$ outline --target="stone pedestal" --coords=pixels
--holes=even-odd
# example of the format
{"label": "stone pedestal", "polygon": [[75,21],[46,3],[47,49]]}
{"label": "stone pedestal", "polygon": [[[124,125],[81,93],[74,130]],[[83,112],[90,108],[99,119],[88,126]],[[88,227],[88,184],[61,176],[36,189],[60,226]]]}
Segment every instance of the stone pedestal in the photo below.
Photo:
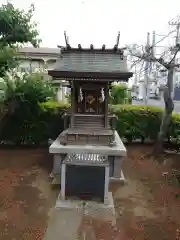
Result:
{"label": "stone pedestal", "polygon": [[[65,195],[66,189],[66,166],[68,166],[64,163],[62,163],[61,174],[61,200],[65,200],[66,198],[66,193]],[[99,167],[105,167],[105,172],[104,189],[104,204],[107,204],[108,200],[109,192],[108,193],[109,183],[109,167],[107,164],[103,166],[102,165]],[[88,166],[89,168],[92,166]],[[97,164],[96,165],[97,167]],[[78,176],[77,177],[78,179]]]}
{"label": "stone pedestal", "polygon": [[53,168],[51,176],[53,175],[54,176],[58,174],[60,178],[61,170],[61,165],[63,160],[67,154],[78,153],[88,152],[89,153],[98,153],[103,155],[108,156],[109,164],[109,171],[110,181],[112,180],[121,181],[123,180],[122,175],[122,168],[121,170],[122,162],[123,160],[126,155],[126,149],[119,136],[117,132],[115,132],[115,140],[116,144],[113,146],[100,146],[84,145],[78,146],[80,145],[61,145],[58,138],[53,142],[48,151],[54,155],[54,161]]}

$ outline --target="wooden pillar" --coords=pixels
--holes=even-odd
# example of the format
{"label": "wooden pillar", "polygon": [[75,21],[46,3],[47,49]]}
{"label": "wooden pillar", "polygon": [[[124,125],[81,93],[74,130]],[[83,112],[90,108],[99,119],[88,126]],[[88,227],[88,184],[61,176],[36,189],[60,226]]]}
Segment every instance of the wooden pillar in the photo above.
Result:
{"label": "wooden pillar", "polygon": [[71,112],[72,110],[71,115],[71,127],[75,126],[74,125],[74,121],[75,107],[75,86],[74,81],[72,81],[71,86]]}
{"label": "wooden pillar", "polygon": [[105,97],[105,103],[104,101],[105,107],[105,111],[104,115],[105,119],[105,128],[108,128],[108,104],[109,92],[109,88],[108,83],[105,87],[104,91]]}

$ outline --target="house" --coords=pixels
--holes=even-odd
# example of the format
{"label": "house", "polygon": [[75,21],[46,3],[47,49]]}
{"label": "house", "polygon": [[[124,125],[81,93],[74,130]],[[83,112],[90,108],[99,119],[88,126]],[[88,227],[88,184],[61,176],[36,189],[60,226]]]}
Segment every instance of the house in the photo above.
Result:
{"label": "house", "polygon": [[[28,47],[23,47],[25,48],[20,48],[19,52],[17,54],[20,60],[20,63],[17,69],[20,72],[34,72],[38,69],[44,71],[50,69],[52,69],[56,61],[60,54],[60,49],[58,48],[48,48],[42,47],[38,48]],[[60,85],[60,83],[58,79],[55,80],[53,80],[54,86],[56,87],[57,91],[57,96],[58,100],[64,100],[66,95],[68,91],[65,80],[64,83]]]}

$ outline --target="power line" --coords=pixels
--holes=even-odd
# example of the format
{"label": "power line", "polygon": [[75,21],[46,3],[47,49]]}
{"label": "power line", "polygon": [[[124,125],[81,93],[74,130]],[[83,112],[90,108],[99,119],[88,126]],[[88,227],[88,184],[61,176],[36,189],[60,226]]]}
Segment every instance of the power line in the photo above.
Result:
{"label": "power line", "polygon": [[[175,47],[170,50],[171,49],[169,49],[161,54],[160,58],[161,58],[167,53],[165,52],[169,52],[169,50],[172,54],[173,49],[175,53],[177,52],[179,48],[179,44],[180,36],[179,37],[180,33],[179,35],[180,25],[180,21],[179,23],[175,22],[177,23],[173,23],[173,25],[176,25],[176,30],[171,31],[168,35],[172,34],[171,33],[176,31],[176,38]],[[173,81],[172,94],[174,93],[175,81],[175,79],[173,79]],[[171,61],[172,62],[176,62],[176,56],[175,54]],[[139,72],[139,77],[141,74],[141,73],[146,71],[146,69],[143,70]],[[157,69],[154,70],[158,71]]]}
{"label": "power line", "polygon": [[[169,52],[169,48],[166,52],[165,50],[162,54],[160,54],[159,58],[162,58],[165,54]],[[144,70],[141,71],[144,72]]]}
{"label": "power line", "polygon": [[[151,49],[155,47],[160,47],[156,45],[161,42],[171,35],[172,33],[176,32],[176,29],[175,29],[173,30],[166,35],[162,36],[164,37],[162,38],[158,41],[149,47]],[[142,47],[140,48],[144,47],[142,45],[138,46],[137,43],[135,46],[134,44],[134,48],[136,45],[138,48]],[[138,63],[139,62],[135,63],[138,64]],[[159,46],[162,47],[164,46]],[[148,55],[147,56],[148,58]]]}
{"label": "power line", "polygon": [[152,48],[156,46],[156,45],[164,40],[168,37],[173,33],[176,32],[176,29],[170,32],[162,38],[152,46],[149,48]]}
{"label": "power line", "polygon": [[[163,41],[167,38],[172,34],[176,32],[176,46],[177,48],[179,37],[180,22],[179,21],[171,24],[176,25],[176,29],[174,29],[168,33],[169,34],[163,36],[159,41],[155,42],[155,35],[157,36],[159,36],[154,33],[153,34],[153,41],[151,45],[151,47],[149,43],[149,32],[147,36],[147,41],[146,46],[141,49],[145,48],[145,53],[143,54],[144,58],[144,61],[138,74],[136,69],[136,79],[137,77],[137,73],[139,76],[140,77],[143,72],[144,74],[144,97],[145,105],[147,104],[148,96],[147,97],[148,89],[148,78],[152,71],[158,71],[157,69],[158,63],[156,63],[156,68],[154,68],[155,64],[150,63],[149,59],[148,58],[157,56],[156,55],[155,52],[154,53],[156,47],[158,47],[157,45]],[[165,51],[161,54],[160,58],[161,58],[165,55],[167,51]],[[138,60],[135,64],[134,62],[134,64],[135,69],[138,63],[139,65],[139,61]],[[142,70],[144,63],[145,61],[145,68]],[[137,51],[137,45],[134,45],[134,48],[135,46]],[[157,78],[157,73],[156,75],[156,80]],[[169,48],[168,51],[169,53]]]}

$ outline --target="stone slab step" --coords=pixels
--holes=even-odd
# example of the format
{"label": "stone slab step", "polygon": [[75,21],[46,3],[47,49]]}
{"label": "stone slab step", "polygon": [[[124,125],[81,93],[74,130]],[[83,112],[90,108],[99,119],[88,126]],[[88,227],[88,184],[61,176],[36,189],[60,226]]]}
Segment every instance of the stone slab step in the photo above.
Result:
{"label": "stone slab step", "polygon": [[65,240],[78,240],[79,238],[79,228],[82,221],[83,215],[83,210],[82,208],[76,209],[70,209],[70,210],[62,208],[54,208],[51,214],[49,221],[47,230],[44,237],[44,240],[56,240],[60,239]]}

